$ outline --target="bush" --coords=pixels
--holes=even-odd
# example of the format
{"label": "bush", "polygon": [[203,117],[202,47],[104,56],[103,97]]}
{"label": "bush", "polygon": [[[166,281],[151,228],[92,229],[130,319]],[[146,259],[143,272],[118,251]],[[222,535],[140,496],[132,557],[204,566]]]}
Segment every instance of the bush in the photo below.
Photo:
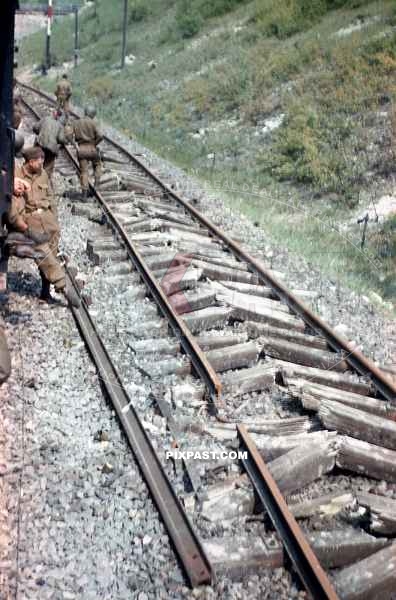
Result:
{"label": "bush", "polygon": [[182,38],[188,38],[192,37],[198,33],[203,23],[201,16],[197,13],[193,12],[186,12],[182,11],[177,14],[176,19],[176,23],[177,29]]}
{"label": "bush", "polygon": [[234,9],[239,5],[247,2],[250,0],[179,0],[177,5],[176,18],[176,27],[179,34],[184,38],[190,38],[197,34],[206,20],[225,14]]}
{"label": "bush", "polygon": [[117,93],[114,88],[114,82],[112,78],[106,75],[92,80],[89,84],[87,88],[87,93],[88,97],[95,98],[99,101],[106,101],[112,98],[116,97]]}
{"label": "bush", "polygon": [[212,17],[220,16],[229,12],[234,9],[239,5],[247,2],[249,0],[194,0],[190,3],[195,6],[195,10],[205,19],[214,18]]}
{"label": "bush", "polygon": [[184,82],[183,99],[187,102],[192,104],[194,109],[200,116],[209,111],[213,100],[210,92],[208,80],[201,78],[197,78]]}
{"label": "bush", "polygon": [[271,0],[257,0],[257,8],[253,19],[259,26],[265,35],[270,36],[274,36],[280,39],[286,38],[298,32],[309,28],[329,11],[340,8],[355,8],[368,3],[368,0],[285,0],[275,3]]}
{"label": "bush", "polygon": [[128,18],[129,23],[140,22],[147,18],[149,14],[149,9],[146,3],[141,0],[133,0],[133,2],[129,4],[128,11],[129,9]]}
{"label": "bush", "polygon": [[361,180],[366,166],[362,156],[357,161],[356,150],[355,128],[353,121],[344,116],[334,116],[330,119],[328,114],[316,110],[314,106],[310,106],[305,99],[290,102],[287,117],[282,125],[274,135],[272,153],[265,155],[261,158],[264,171],[274,175],[281,180],[292,180],[314,186],[317,191],[335,192],[344,195],[347,201],[353,197],[356,184]]}

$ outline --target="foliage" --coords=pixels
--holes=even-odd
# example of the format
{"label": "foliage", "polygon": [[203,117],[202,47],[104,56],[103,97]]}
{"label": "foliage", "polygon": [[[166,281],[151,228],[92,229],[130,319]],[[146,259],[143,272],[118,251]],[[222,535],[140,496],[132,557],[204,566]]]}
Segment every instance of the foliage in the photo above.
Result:
{"label": "foliage", "polygon": [[137,23],[142,21],[148,17],[150,13],[149,8],[147,4],[144,0],[134,0],[131,2],[129,2],[128,11],[128,19],[129,23],[137,22]]}
{"label": "foliage", "polygon": [[[100,118],[113,122],[151,147],[182,164],[199,170],[202,176],[231,178],[242,188],[245,182],[257,181],[260,188],[280,189],[310,202],[308,213],[325,207],[332,219],[336,210],[344,210],[355,202],[360,191],[382,183],[396,168],[390,150],[391,140],[396,149],[396,116],[393,131],[389,126],[390,102],[396,102],[396,9],[394,1],[329,0],[188,0],[129,0],[128,51],[136,56],[135,62],[119,72],[123,0],[97,0],[96,7],[86,7],[81,14],[81,65],[71,72],[75,103],[83,104],[91,99],[97,105]],[[73,60],[73,19],[56,19],[51,49],[60,63]],[[21,57],[25,64],[42,61],[44,44],[43,32],[21,42]],[[260,197],[253,220],[259,220],[264,212],[272,228],[276,226],[279,210],[271,212],[271,203],[265,205]],[[395,260],[387,254],[389,246],[378,237],[378,243],[367,238],[367,246],[385,262]],[[322,239],[310,221],[300,229],[306,236],[300,243],[304,252],[307,236],[317,245]],[[369,275],[369,266],[346,263],[341,268]],[[280,127],[268,131],[267,120],[283,116]],[[351,34],[337,35],[340,29],[361,24],[362,30],[353,29]],[[39,83],[53,92],[54,82],[50,76]],[[245,199],[242,209],[249,212],[252,200]],[[286,231],[283,214],[279,227],[280,236]],[[149,71],[148,64],[152,59],[159,66]],[[348,249],[342,248],[339,261],[348,254]],[[378,277],[373,285],[382,289]],[[296,228],[287,229],[287,238]],[[328,237],[323,236],[323,251]]]}
{"label": "foliage", "polygon": [[177,33],[184,38],[192,37],[198,33],[205,22],[209,19],[220,16],[235,9],[239,5],[247,2],[249,0],[178,0],[175,21]]}
{"label": "foliage", "polygon": [[180,4],[181,7],[176,16],[176,24],[177,30],[180,36],[184,38],[188,38],[192,37],[197,34],[201,27],[203,23],[203,19],[197,11],[189,11],[183,10],[183,4]]}
{"label": "foliage", "polygon": [[262,162],[265,171],[269,171],[281,180],[293,179],[298,182],[312,185],[317,190],[324,192],[335,192],[343,196],[346,201],[352,201],[353,187],[363,176],[365,165],[364,160],[356,161],[354,129],[351,120],[340,115],[329,120],[328,115],[319,111],[313,106],[307,106],[303,100],[289,102],[288,115],[277,135],[271,152],[263,155]]}
{"label": "foliage", "polygon": [[282,39],[286,38],[300,31],[308,29],[329,11],[341,8],[355,8],[370,3],[366,0],[285,0],[275,3],[271,0],[257,0],[257,8],[254,16],[254,20],[259,26],[261,30],[265,35],[272,36]]}
{"label": "foliage", "polygon": [[105,75],[94,79],[90,81],[87,88],[87,92],[88,96],[93,98],[100,102],[108,100],[116,96],[116,92],[114,88],[114,80],[109,76]]}

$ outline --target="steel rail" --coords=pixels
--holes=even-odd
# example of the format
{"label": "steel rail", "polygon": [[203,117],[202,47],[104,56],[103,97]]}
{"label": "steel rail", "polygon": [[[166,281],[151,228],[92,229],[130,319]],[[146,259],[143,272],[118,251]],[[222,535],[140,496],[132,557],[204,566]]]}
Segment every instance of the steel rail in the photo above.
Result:
{"label": "steel rail", "polygon": [[247,450],[248,459],[242,459],[243,464],[251,480],[257,494],[282,540],[286,550],[306,589],[314,600],[340,600],[330,581],[305,537],[303,532],[288,507],[277,485],[251,437],[248,433],[246,427],[238,424],[237,429],[239,438],[241,442],[241,450]]}
{"label": "steel rail", "polygon": [[[101,381],[116,411],[135,457],[181,562],[192,587],[204,584],[210,584],[213,578],[211,566],[203,548],[162,466],[129,396],[124,387],[120,376],[109,355],[91,318],[84,301],[79,308],[71,307],[72,312],[97,369]],[[75,292],[79,293],[78,287],[68,269],[66,276],[69,285],[73,285]]]}
{"label": "steel rail", "polygon": [[[120,237],[125,246],[130,259],[140,274],[160,310],[170,325],[175,335],[179,339],[185,353],[190,357],[194,370],[203,381],[207,387],[217,412],[221,414],[224,409],[224,404],[221,398],[221,391],[222,387],[220,379],[183,320],[177,315],[164,292],[152,274],[144,259],[130,239],[127,232],[118,220],[107,202],[96,188],[90,184],[90,188],[101,206],[112,227]],[[79,166],[69,149],[65,146],[65,152],[77,170],[79,170]],[[39,118],[38,113],[23,99],[24,104]]]}
{"label": "steel rail", "polygon": [[[105,140],[137,164],[159,185],[163,188],[167,195],[173,198],[189,212],[214,236],[220,239],[225,245],[239,260],[248,264],[252,272],[256,274],[264,284],[269,285],[280,299],[286,303],[294,313],[298,315],[311,329],[325,337],[330,347],[337,352],[341,352],[342,356],[355,371],[371,380],[372,384],[383,397],[391,402],[396,404],[396,386],[374,363],[355,348],[345,339],[340,336],[322,319],[318,316],[257,260],[248,253],[236,242],[229,237],[173,190],[154,173],[137,157],[113,140],[105,136]],[[40,90],[26,84],[20,85],[54,103],[52,98]]]}
{"label": "steel rail", "polygon": [[214,237],[219,238],[236,257],[241,261],[248,264],[252,272],[256,274],[259,278],[275,292],[279,299],[284,301],[294,313],[300,317],[307,325],[317,333],[323,335],[332,349],[342,353],[342,358],[346,360],[351,367],[361,375],[368,377],[379,392],[388,400],[394,403],[396,402],[396,385],[370,360],[345,339],[340,336],[322,319],[317,315],[256,259],[244,250],[233,240],[162,181],[145,165],[135,156],[130,153],[117,143],[109,140],[117,149],[122,150],[132,159],[165,190],[167,194],[175,199],[205,227],[211,232]]}
{"label": "steel rail", "polygon": [[[111,400],[148,487],[192,587],[211,583],[214,577],[213,570],[200,541],[195,532],[164,470],[136,411],[123,385],[122,380],[107,351],[100,337],[92,320],[85,302],[82,300],[80,308],[71,307],[72,312],[97,369],[101,381],[105,388],[108,395]],[[66,277],[68,284],[73,286],[78,295],[79,289],[70,271],[66,268]],[[37,119],[41,116],[24,99],[23,102]],[[66,149],[68,155],[73,164],[78,168],[77,164],[70,152]]]}

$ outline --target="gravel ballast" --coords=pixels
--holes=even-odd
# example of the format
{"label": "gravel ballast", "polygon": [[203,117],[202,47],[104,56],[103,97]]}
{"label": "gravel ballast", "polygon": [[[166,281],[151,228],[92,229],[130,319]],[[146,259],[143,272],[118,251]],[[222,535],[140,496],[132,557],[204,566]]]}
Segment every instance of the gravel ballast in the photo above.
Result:
{"label": "gravel ballast", "polygon": [[[5,590],[9,589],[10,597],[43,599],[150,598],[297,598],[300,594],[284,570],[247,577],[243,583],[222,579],[213,587],[190,591],[169,545],[168,538],[111,408],[104,399],[98,377],[77,331],[71,314],[65,306],[48,307],[38,303],[38,272],[33,263],[13,259],[10,266],[8,307],[3,311],[13,359],[13,374],[0,390],[0,440],[4,439],[4,450],[0,455],[0,545],[9,540],[9,553],[0,556]],[[268,236],[242,216],[232,214],[220,200],[201,189],[198,208],[231,235],[250,242],[243,247],[265,260],[271,255],[271,267],[286,274],[286,284],[298,289],[315,290],[321,292],[315,307],[332,326],[341,325],[345,334],[359,344],[367,355],[382,363],[389,362],[395,350],[395,323],[377,314],[369,301],[324,278],[303,261],[272,245]],[[98,325],[111,345],[116,336],[121,345],[114,350],[114,357],[140,410],[147,413],[147,421],[152,424],[154,412],[144,399],[151,391],[150,383],[132,364],[121,334],[128,336],[126,304],[121,300],[106,307],[106,297],[97,295]],[[94,280],[96,272],[83,253],[90,225],[85,218],[71,217],[68,202],[61,200],[62,247],[85,274],[91,294],[101,289]],[[197,196],[197,182],[134,142],[107,127],[107,133],[120,141],[133,152],[144,154],[143,160],[156,170],[167,183],[179,188],[193,188]],[[144,314],[146,301],[141,301],[134,320]],[[57,178],[57,189],[62,192],[62,180]],[[176,484],[181,492],[182,480],[179,476]]]}

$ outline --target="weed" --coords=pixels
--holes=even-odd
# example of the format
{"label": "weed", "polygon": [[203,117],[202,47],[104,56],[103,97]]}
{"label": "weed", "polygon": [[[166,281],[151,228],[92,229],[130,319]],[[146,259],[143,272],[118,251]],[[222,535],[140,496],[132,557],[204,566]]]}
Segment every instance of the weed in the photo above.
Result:
{"label": "weed", "polygon": [[134,0],[129,4],[128,11],[128,19],[129,23],[137,22],[137,23],[142,21],[147,18],[150,13],[149,7],[147,5],[143,0]]}
{"label": "weed", "polygon": [[189,38],[195,36],[201,28],[203,21],[201,17],[198,12],[185,12],[184,10],[180,10],[176,17],[176,24],[178,32],[182,38]]}
{"label": "weed", "polygon": [[274,36],[280,39],[284,39],[298,32],[306,30],[332,10],[346,7],[351,8],[355,8],[368,3],[367,0],[283,0],[282,2],[274,3],[270,0],[257,0],[257,6],[253,21],[256,22],[263,33],[268,36]]}
{"label": "weed", "polygon": [[88,85],[87,90],[88,95],[93,98],[101,102],[103,101],[107,101],[115,97],[116,93],[114,89],[114,82],[112,78],[108,76],[103,76],[92,80]]}

